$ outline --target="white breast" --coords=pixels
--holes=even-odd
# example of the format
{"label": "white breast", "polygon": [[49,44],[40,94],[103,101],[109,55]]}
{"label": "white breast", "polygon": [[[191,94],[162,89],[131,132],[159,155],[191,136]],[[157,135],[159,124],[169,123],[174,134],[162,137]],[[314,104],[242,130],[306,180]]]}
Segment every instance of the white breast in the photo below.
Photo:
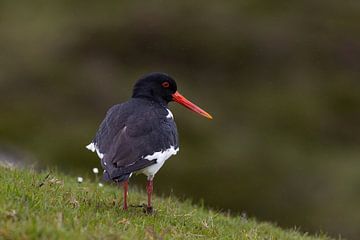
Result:
{"label": "white breast", "polygon": [[145,156],[144,159],[151,160],[152,160],[156,159],[156,163],[148,167],[147,167],[140,171],[147,176],[149,180],[151,180],[163,165],[167,159],[171,157],[172,155],[176,155],[179,150],[179,148],[175,149],[174,145],[173,147],[172,145],[170,148],[163,151],[156,152],[151,155]]}

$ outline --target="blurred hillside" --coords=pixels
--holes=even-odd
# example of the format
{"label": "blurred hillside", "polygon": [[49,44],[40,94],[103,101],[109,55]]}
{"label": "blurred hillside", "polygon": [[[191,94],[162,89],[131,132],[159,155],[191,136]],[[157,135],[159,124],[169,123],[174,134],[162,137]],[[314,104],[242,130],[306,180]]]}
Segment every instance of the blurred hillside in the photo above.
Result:
{"label": "blurred hillside", "polygon": [[[360,70],[359,66],[360,56],[360,2],[355,0],[343,1],[228,1],[130,2],[66,1],[58,2],[1,0],[0,8],[0,148],[20,149],[46,166],[56,166],[60,169],[76,174],[85,174],[93,167],[99,165],[96,156],[83,148],[92,138],[107,109],[112,105],[130,98],[133,83],[142,74],[153,71],[167,72],[175,78],[182,93],[214,116],[214,121],[207,121],[176,105],[170,104],[180,131],[181,151],[166,164],[155,180],[156,192],[168,194],[171,190],[178,196],[190,197],[197,201],[203,198],[206,205],[238,213],[245,212],[262,220],[277,222],[282,226],[300,225],[303,230],[322,231],[355,239],[360,237],[360,170]],[[136,182],[143,184],[145,179],[138,176]]]}

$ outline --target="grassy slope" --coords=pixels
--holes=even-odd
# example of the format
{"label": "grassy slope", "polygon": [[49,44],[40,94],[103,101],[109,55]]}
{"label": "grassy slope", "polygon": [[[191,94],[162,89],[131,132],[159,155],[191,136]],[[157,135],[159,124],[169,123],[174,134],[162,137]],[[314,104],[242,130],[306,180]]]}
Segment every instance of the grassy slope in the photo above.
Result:
{"label": "grassy slope", "polygon": [[[325,237],[309,237],[292,230],[285,231],[268,223],[258,223],[254,220],[245,219],[240,217],[231,217],[195,206],[188,202],[181,202],[172,197],[164,198],[155,197],[154,204],[157,210],[155,215],[145,215],[140,208],[131,208],[125,213],[119,206],[120,191],[116,188],[111,186],[99,187],[94,182],[85,182],[79,185],[74,178],[63,175],[59,173],[53,174],[44,181],[46,173],[39,174],[34,172],[22,170],[10,170],[0,167],[0,239],[97,239],[101,238],[116,239],[249,239],[329,239]],[[139,204],[144,202],[146,198],[145,193],[130,188],[130,204]],[[38,186],[43,182],[43,186]]]}

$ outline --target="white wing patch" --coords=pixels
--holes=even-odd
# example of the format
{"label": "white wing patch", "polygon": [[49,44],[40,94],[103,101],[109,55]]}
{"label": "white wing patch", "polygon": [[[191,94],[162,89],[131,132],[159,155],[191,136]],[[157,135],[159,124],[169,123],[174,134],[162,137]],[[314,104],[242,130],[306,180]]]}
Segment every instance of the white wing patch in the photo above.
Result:
{"label": "white wing patch", "polygon": [[100,159],[102,159],[104,155],[105,154],[100,153],[100,152],[97,146],[92,142],[93,143],[91,143],[85,147],[87,148],[87,149],[93,152],[96,152]]}
{"label": "white wing patch", "polygon": [[147,176],[150,181],[160,169],[168,158],[169,158],[173,155],[176,155],[179,150],[179,148],[175,149],[174,145],[173,147],[172,145],[170,148],[163,151],[156,152],[151,155],[145,156],[144,159],[146,159],[150,161],[156,159],[156,163],[148,167],[147,167],[140,171]]}

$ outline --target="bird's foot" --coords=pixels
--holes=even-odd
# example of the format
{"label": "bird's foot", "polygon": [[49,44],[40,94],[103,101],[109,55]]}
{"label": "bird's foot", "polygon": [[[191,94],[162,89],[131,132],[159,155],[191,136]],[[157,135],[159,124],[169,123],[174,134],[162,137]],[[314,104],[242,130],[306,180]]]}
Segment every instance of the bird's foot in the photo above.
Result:
{"label": "bird's foot", "polygon": [[147,214],[151,215],[155,213],[155,211],[152,206],[148,206],[144,204],[143,207],[143,211],[146,215]]}

